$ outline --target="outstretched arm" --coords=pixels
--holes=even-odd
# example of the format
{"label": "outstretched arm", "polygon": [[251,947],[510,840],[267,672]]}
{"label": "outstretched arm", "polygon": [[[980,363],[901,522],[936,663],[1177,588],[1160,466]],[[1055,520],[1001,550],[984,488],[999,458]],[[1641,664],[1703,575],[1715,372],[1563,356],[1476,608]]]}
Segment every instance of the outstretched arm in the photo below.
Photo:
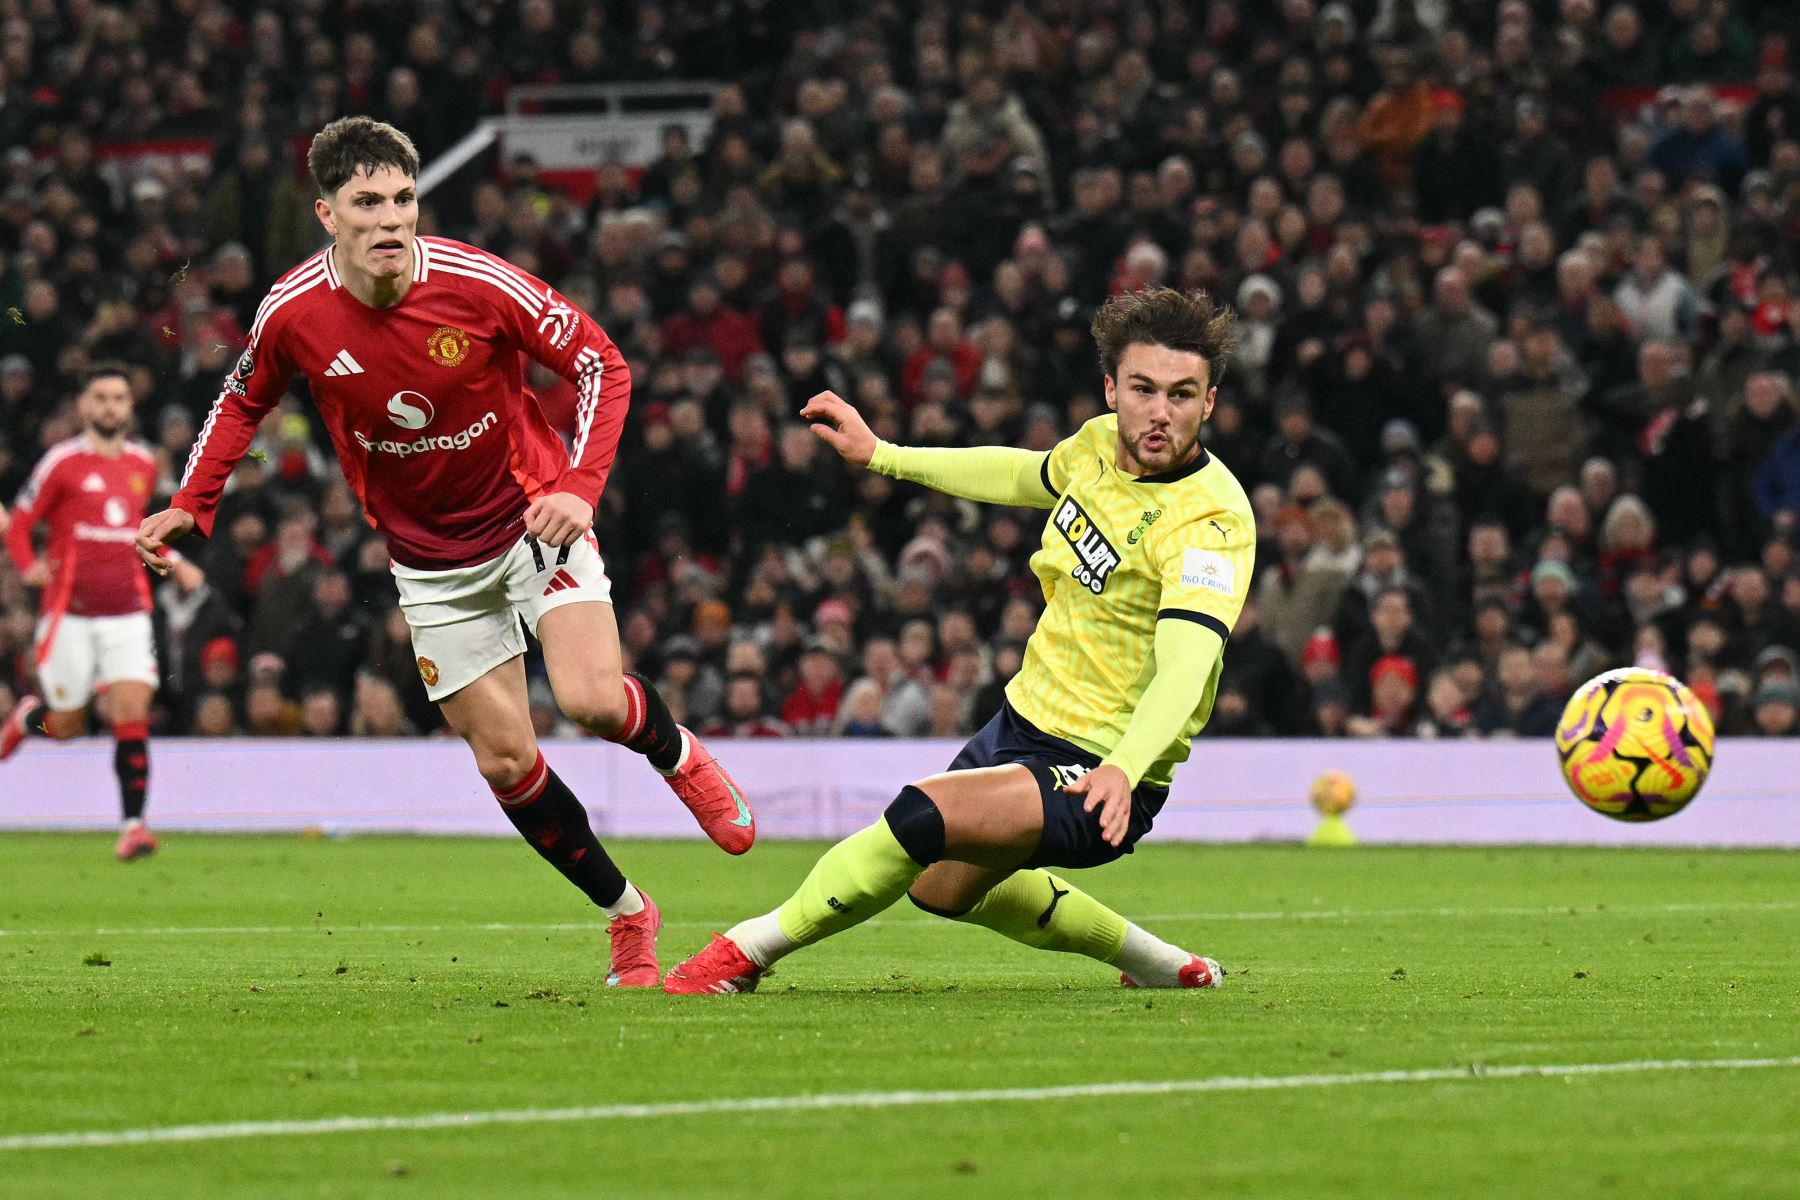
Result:
{"label": "outstretched arm", "polygon": [[1007,447],[938,448],[900,447],[877,439],[854,407],[829,390],[812,397],[800,415],[814,422],[812,431],[849,462],[895,478],[921,483],[941,492],[977,502],[1047,508],[1058,498],[1048,481],[1048,453]]}

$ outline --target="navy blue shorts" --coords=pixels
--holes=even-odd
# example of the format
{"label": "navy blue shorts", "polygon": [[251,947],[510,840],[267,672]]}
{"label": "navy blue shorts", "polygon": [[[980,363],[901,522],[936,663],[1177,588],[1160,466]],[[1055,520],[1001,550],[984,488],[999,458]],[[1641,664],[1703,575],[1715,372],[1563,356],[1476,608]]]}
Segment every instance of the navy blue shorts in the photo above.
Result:
{"label": "navy blue shorts", "polygon": [[1045,817],[1041,842],[1024,867],[1096,867],[1132,852],[1136,842],[1148,831],[1168,796],[1167,788],[1140,784],[1132,793],[1132,811],[1127,834],[1121,846],[1109,846],[1102,835],[1098,812],[1083,811],[1084,797],[1068,795],[1063,788],[1099,765],[1102,759],[1071,743],[1041,731],[1003,702],[1000,711],[970,739],[947,769],[953,771],[1012,764],[1026,765],[1038,782]]}

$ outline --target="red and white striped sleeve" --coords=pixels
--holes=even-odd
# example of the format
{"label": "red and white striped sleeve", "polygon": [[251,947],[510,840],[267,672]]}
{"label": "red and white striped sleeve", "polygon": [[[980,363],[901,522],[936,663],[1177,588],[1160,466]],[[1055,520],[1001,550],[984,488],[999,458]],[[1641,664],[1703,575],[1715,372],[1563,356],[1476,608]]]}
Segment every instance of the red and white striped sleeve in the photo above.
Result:
{"label": "red and white striped sleeve", "polygon": [[578,404],[568,467],[550,489],[575,494],[597,508],[613,463],[629,403],[631,380],[629,368],[617,346],[595,321],[549,285],[500,258],[468,246],[433,239],[428,248],[432,270],[483,277],[519,302],[495,305],[503,327],[521,350],[577,387]]}
{"label": "red and white striped sleeve", "polygon": [[36,465],[15,500],[12,514],[5,535],[7,551],[16,569],[22,574],[33,565],[37,557],[32,540],[33,532],[55,506],[59,465],[80,449],[80,439],[72,439],[51,449]]}
{"label": "red and white striped sleeve", "polygon": [[233,471],[250,446],[263,419],[284,397],[296,371],[281,350],[280,334],[285,318],[284,309],[327,278],[323,254],[308,260],[277,283],[263,300],[253,321],[246,348],[225,381],[194,442],[178,490],[169,505],[193,514],[199,534],[210,535],[219,500]]}

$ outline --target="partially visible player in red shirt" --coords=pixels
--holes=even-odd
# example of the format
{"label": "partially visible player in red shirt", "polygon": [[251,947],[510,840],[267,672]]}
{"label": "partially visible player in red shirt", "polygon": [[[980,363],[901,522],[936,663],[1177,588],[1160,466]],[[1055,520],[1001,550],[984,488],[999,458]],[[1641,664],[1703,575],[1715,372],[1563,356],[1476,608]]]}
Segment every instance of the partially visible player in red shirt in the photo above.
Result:
{"label": "partially visible player in red shirt", "polygon": [[[115,756],[124,824],[115,852],[126,861],[154,853],[156,842],[143,825],[148,777],[147,719],[158,676],[153,644],[148,579],[132,543],[156,484],[157,468],[150,449],[128,438],[134,401],[123,367],[105,366],[91,370],[75,401],[84,432],[48,450],[18,497],[6,540],[7,550],[26,585],[42,589],[36,648],[37,673],[43,697],[24,697],[0,727],[0,761],[10,757],[30,734],[67,739],[85,732],[88,708],[97,691],[103,690],[116,744]],[[40,524],[49,530],[45,555],[39,557],[32,536]]]}
{"label": "partially visible player in red shirt", "polygon": [[[372,525],[384,535],[426,690],[467,744],[506,814],[524,838],[611,917],[612,983],[656,987],[658,911],[622,874],[595,837],[584,808],[539,752],[529,713],[520,618],[539,639],[558,707],[581,726],[646,755],[715,842],[734,854],[749,849],[755,830],[743,796],[705,748],[676,722],[647,678],[624,673],[609,584],[590,525],[612,464],[629,400],[630,375],[622,354],[593,320],[543,282],[472,246],[416,233],[418,154],[405,134],[386,124],[357,116],[332,122],[313,139],[307,162],[320,195],[315,211],[334,244],[291,271],[272,288],[255,317],[247,346],[197,437],[172,507],[145,520],[136,539],[140,555],[159,573],[171,569],[166,544],[192,531],[209,533],[226,479],[295,375],[305,374],[344,473]],[[524,382],[523,353],[574,383],[580,398],[572,446],[565,447]]]}

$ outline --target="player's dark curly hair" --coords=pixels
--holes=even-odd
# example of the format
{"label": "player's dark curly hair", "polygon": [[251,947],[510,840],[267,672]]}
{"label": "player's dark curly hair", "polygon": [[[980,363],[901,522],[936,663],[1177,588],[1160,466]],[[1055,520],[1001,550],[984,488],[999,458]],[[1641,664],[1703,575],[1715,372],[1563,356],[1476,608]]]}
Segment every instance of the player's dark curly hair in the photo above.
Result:
{"label": "player's dark curly hair", "polygon": [[1161,286],[1116,295],[1099,309],[1090,327],[1098,345],[1101,365],[1106,376],[1114,379],[1126,347],[1140,343],[1200,354],[1208,364],[1209,386],[1216,386],[1237,343],[1237,317],[1230,307],[1215,303],[1203,290],[1184,292]]}
{"label": "player's dark curly hair", "polygon": [[329,200],[361,168],[371,174],[382,166],[390,166],[410,177],[417,177],[420,167],[420,156],[409,136],[392,125],[362,116],[339,118],[325,126],[312,140],[307,157],[309,171],[322,196]]}

